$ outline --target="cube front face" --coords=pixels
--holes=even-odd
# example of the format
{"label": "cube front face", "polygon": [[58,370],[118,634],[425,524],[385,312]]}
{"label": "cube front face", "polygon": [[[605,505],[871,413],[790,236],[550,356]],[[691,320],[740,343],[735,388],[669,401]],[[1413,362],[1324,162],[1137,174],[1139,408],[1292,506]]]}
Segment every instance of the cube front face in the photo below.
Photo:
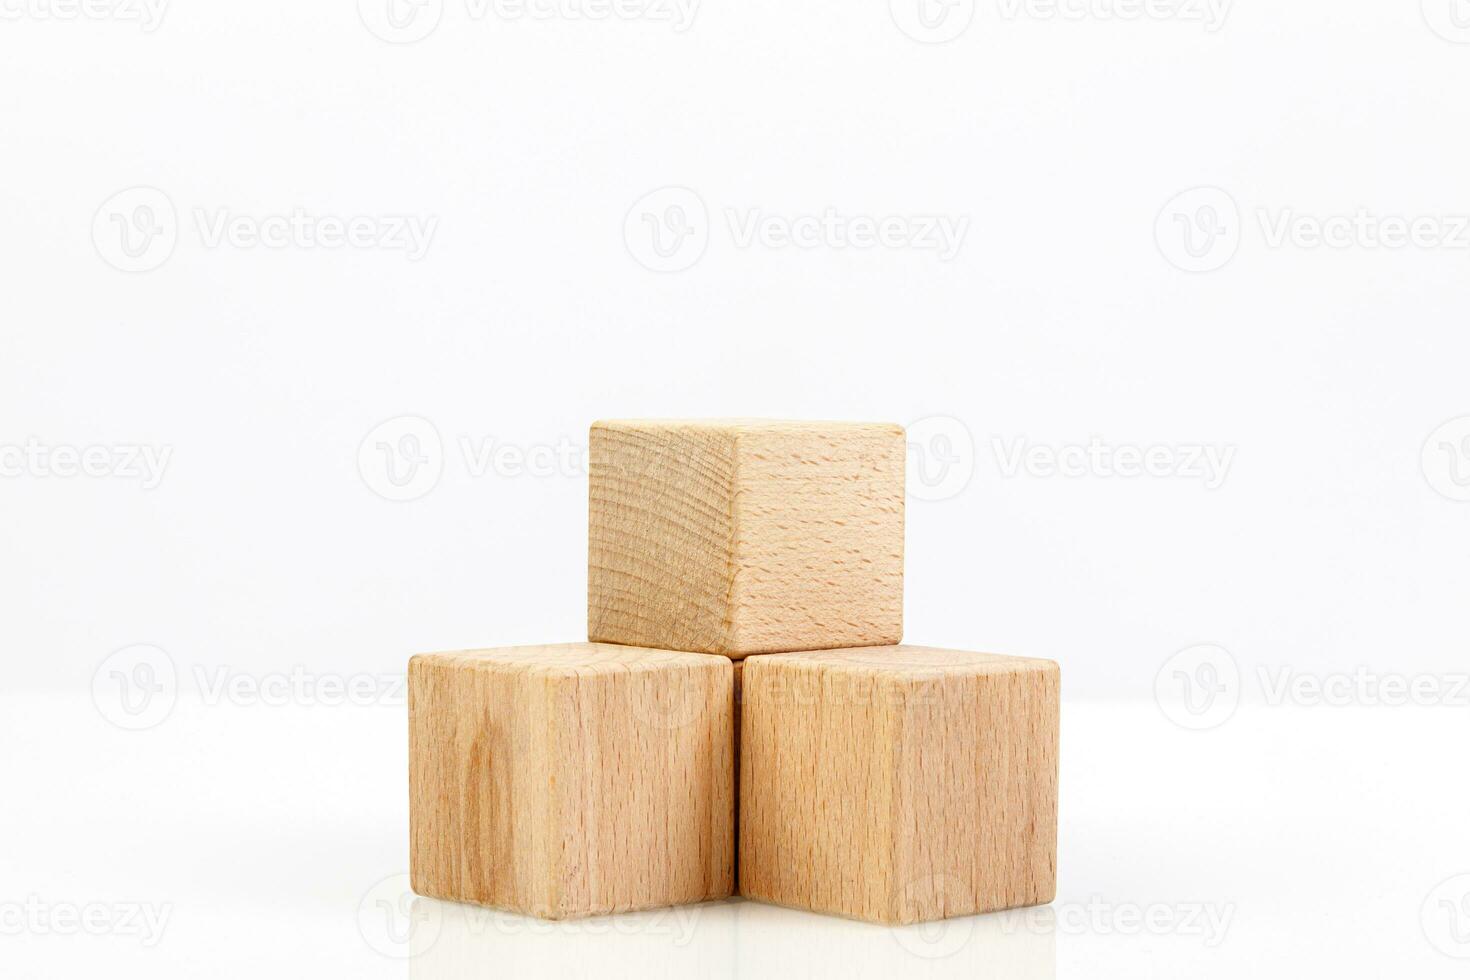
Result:
{"label": "cube front face", "polygon": [[414,891],[427,896],[484,904],[552,919],[630,910],[724,898],[733,891],[733,682],[728,661],[695,655],[592,643],[415,656],[409,671],[410,737],[411,864]]}
{"label": "cube front face", "polygon": [[725,422],[603,422],[592,426],[590,441],[589,556],[589,639],[743,657],[748,654],[898,643],[902,633],[905,440],[902,427],[890,424],[733,421]]}
{"label": "cube front face", "polygon": [[747,661],[743,683],[739,855],[741,894],[774,903],[886,923],[915,922],[1051,902],[1055,893],[1059,676],[1055,663],[908,646],[770,656]]}

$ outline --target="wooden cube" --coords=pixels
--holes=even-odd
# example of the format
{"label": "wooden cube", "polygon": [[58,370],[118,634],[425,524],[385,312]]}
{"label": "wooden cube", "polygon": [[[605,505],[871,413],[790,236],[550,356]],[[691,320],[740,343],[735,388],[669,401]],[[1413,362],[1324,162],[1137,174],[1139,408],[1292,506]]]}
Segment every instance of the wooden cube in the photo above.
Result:
{"label": "wooden cube", "polygon": [[414,890],[424,896],[477,903],[553,919],[657,907],[727,897],[733,891],[733,679],[730,661],[703,655],[588,643],[414,656],[409,666],[411,878]]}
{"label": "wooden cube", "polygon": [[1054,662],[907,646],[766,655],[745,660],[741,728],[739,871],[741,895],[773,903],[890,924],[916,922],[1050,902],[1055,896],[1059,698],[1059,670]]}
{"label": "wooden cube", "polygon": [[742,657],[756,653],[898,643],[902,633],[905,435],[902,427],[890,424],[750,421],[612,421],[593,424],[590,436],[589,639]]}

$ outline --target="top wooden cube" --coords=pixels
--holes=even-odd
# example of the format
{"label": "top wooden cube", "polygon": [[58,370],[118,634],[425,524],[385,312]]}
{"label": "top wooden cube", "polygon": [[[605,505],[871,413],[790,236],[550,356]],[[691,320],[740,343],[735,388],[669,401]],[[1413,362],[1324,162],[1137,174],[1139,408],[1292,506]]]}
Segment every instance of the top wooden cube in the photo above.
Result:
{"label": "top wooden cube", "polygon": [[743,657],[749,654],[899,643],[902,631],[905,430],[895,424],[714,420],[710,421],[606,421],[593,424],[590,435],[589,640]]}

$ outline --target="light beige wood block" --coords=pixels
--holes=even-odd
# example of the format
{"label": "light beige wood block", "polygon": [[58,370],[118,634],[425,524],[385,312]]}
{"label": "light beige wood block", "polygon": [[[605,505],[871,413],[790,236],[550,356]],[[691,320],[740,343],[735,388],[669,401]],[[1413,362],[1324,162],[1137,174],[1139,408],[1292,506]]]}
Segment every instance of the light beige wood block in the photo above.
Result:
{"label": "light beige wood block", "polygon": [[589,639],[742,657],[754,653],[898,643],[902,630],[905,436],[902,427],[886,423],[734,421],[609,421],[593,424],[590,436]]}
{"label": "light beige wood block", "polygon": [[556,919],[726,898],[733,890],[733,679],[730,661],[703,655],[599,644],[583,643],[415,656],[409,666],[411,879],[420,895],[470,902]]}
{"label": "light beige wood block", "polygon": [[741,895],[768,902],[884,923],[908,923],[1045,903],[1055,896],[1059,698],[1059,669],[1054,662],[909,646],[766,655],[745,660],[741,714],[739,873]]}

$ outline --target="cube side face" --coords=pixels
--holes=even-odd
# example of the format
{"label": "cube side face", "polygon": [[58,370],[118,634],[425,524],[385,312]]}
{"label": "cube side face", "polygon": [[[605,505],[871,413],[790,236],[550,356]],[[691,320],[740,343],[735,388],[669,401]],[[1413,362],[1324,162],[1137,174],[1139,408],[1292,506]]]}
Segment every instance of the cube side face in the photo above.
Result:
{"label": "cube side face", "polygon": [[898,886],[885,910],[884,922],[908,923],[1048,903],[1055,897],[1058,785],[1059,709],[1059,672],[1053,663],[1029,660],[1027,668],[1003,673],[936,676],[913,683],[902,705],[896,705],[894,856]]}
{"label": "cube side face", "polygon": [[910,923],[1049,902],[1055,896],[1059,695],[1057,667],[1049,662],[900,647],[885,649],[758,657],[745,661],[742,719],[739,856],[741,894],[773,903],[890,924]]}
{"label": "cube side face", "polygon": [[590,640],[707,653],[730,653],[730,597],[732,577],[734,433],[730,428],[676,423],[600,423],[592,427],[589,440],[588,636]]}
{"label": "cube side face", "polygon": [[545,915],[554,918],[638,910],[728,897],[733,891],[734,835],[733,766],[733,681],[728,660],[709,658],[702,663],[560,680],[555,687],[551,807],[557,888],[555,904]]}
{"label": "cube side face", "polygon": [[543,678],[527,672],[435,662],[432,658],[415,658],[409,673],[410,731],[410,860],[413,890],[426,896],[533,912],[550,907],[553,875],[547,833],[549,812],[543,787],[549,769],[544,737],[549,718]]}
{"label": "cube side face", "polygon": [[416,658],[410,665],[410,808],[412,881],[415,892],[437,898],[477,903],[553,919],[654,907],[728,896],[733,888],[733,680],[727,659],[625,648],[611,655],[590,645],[546,649],[547,660],[478,661],[462,655]]}
{"label": "cube side face", "polygon": [[755,427],[739,431],[735,459],[735,528],[731,650],[738,655],[898,643],[902,637],[905,437],[901,427],[886,424],[823,426],[809,425]]}
{"label": "cube side face", "polygon": [[894,878],[890,829],[894,804],[891,716],[873,679],[849,676],[855,683],[836,682],[828,668],[773,656],[747,659],[743,687],[739,845],[740,894],[775,904],[866,919],[881,919]]}

